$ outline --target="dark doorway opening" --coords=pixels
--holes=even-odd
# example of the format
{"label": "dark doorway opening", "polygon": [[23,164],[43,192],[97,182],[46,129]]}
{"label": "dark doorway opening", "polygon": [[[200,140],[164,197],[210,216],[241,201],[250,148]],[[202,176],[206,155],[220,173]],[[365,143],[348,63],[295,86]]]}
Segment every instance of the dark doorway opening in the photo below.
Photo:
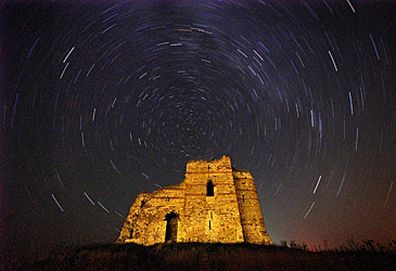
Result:
{"label": "dark doorway opening", "polygon": [[207,191],[206,195],[209,196],[214,196],[214,186],[211,180],[210,179],[207,183]]}
{"label": "dark doorway opening", "polygon": [[173,212],[172,212],[168,214],[167,214],[165,218],[166,222],[167,221],[166,225],[165,242],[177,242],[178,221],[178,215]]}

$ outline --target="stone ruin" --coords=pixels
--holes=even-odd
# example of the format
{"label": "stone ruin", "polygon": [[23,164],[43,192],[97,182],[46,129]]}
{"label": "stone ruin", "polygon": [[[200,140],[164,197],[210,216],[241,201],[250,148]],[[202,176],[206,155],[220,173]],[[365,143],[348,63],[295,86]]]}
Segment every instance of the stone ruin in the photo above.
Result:
{"label": "stone ruin", "polygon": [[271,240],[264,226],[264,221],[254,180],[250,172],[236,170],[232,168],[230,157],[224,156],[218,160],[210,161],[197,160],[188,162],[184,181],[177,185],[168,186],[150,193],[140,193],[131,207],[129,213],[118,238],[116,243],[125,243],[132,242],[144,245],[150,245],[158,243],[177,242],[226,243],[236,243],[271,244]]}

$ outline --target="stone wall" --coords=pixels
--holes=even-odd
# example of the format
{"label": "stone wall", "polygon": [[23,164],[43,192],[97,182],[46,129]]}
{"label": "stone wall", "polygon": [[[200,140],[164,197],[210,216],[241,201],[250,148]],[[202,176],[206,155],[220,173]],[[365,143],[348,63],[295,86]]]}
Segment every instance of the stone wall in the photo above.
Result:
{"label": "stone wall", "polygon": [[236,187],[238,200],[238,204],[241,215],[241,224],[243,229],[243,233],[245,242],[252,243],[261,244],[265,244],[272,243],[269,236],[265,229],[264,221],[256,188],[255,183],[252,176],[249,172],[245,172],[239,171],[234,170],[233,174]]}
{"label": "stone wall", "polygon": [[[224,155],[221,159],[213,161],[191,161],[187,163],[186,169],[185,180],[178,185],[171,186],[149,193],[140,193],[131,208],[117,241],[121,243],[126,242],[133,242],[146,245],[165,242],[167,227],[167,217],[171,214],[177,216],[177,223],[172,222],[177,232],[177,242],[216,242],[229,243],[244,242],[266,244],[271,242],[265,229],[254,181],[250,173],[232,170],[231,159]],[[213,187],[213,196],[208,193],[208,184],[209,180]]]}
{"label": "stone wall", "polygon": [[148,245],[157,243],[161,243],[165,241],[165,235],[166,223],[165,218],[167,214],[173,212],[179,215],[182,215],[184,211],[184,195],[185,193],[183,181],[181,184],[164,188],[153,192],[154,193],[143,193],[139,194],[131,208],[129,214],[118,238],[116,242],[133,242]]}
{"label": "stone wall", "polygon": [[[235,187],[232,174],[231,159],[224,156],[223,158],[212,162],[204,161],[192,161],[187,164],[185,183],[185,211],[183,225],[183,234],[182,241],[205,242],[222,242],[226,243],[243,242],[243,236]],[[214,186],[214,196],[207,196],[207,184],[210,180]]]}

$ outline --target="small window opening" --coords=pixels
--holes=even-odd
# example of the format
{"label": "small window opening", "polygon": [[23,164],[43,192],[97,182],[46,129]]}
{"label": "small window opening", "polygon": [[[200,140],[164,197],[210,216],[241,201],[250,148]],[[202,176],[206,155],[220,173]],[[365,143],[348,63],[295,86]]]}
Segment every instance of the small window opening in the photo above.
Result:
{"label": "small window opening", "polygon": [[141,209],[146,203],[143,199],[141,202],[141,207],[140,205]]}
{"label": "small window opening", "polygon": [[210,212],[211,219],[213,219],[213,212]]}
{"label": "small window opening", "polygon": [[243,194],[242,196],[242,198],[243,204],[245,202],[245,198]]}
{"label": "small window opening", "polygon": [[214,196],[214,186],[211,180],[210,179],[207,183],[207,194],[205,195],[210,196]]}
{"label": "small window opening", "polygon": [[209,230],[211,230],[211,220],[209,220]]}

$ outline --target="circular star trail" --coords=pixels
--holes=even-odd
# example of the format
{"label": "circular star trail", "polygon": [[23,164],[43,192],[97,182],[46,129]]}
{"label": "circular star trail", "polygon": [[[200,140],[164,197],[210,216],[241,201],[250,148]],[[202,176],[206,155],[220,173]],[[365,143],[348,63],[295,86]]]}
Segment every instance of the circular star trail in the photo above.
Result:
{"label": "circular star trail", "polygon": [[198,159],[215,159],[224,154],[230,155],[235,166],[252,172],[255,178],[268,232],[276,242],[292,239],[318,245],[325,240],[332,245],[339,245],[349,238],[378,240],[385,243],[395,238],[396,114],[394,84],[394,52],[391,40],[394,5],[389,1],[320,1],[222,1],[165,1],[95,2],[36,4],[2,4],[3,57],[2,126],[2,189],[4,226],[9,232],[6,243],[11,252],[22,246],[31,251],[65,243],[109,242],[114,241],[136,194],[183,181],[185,162]]}

